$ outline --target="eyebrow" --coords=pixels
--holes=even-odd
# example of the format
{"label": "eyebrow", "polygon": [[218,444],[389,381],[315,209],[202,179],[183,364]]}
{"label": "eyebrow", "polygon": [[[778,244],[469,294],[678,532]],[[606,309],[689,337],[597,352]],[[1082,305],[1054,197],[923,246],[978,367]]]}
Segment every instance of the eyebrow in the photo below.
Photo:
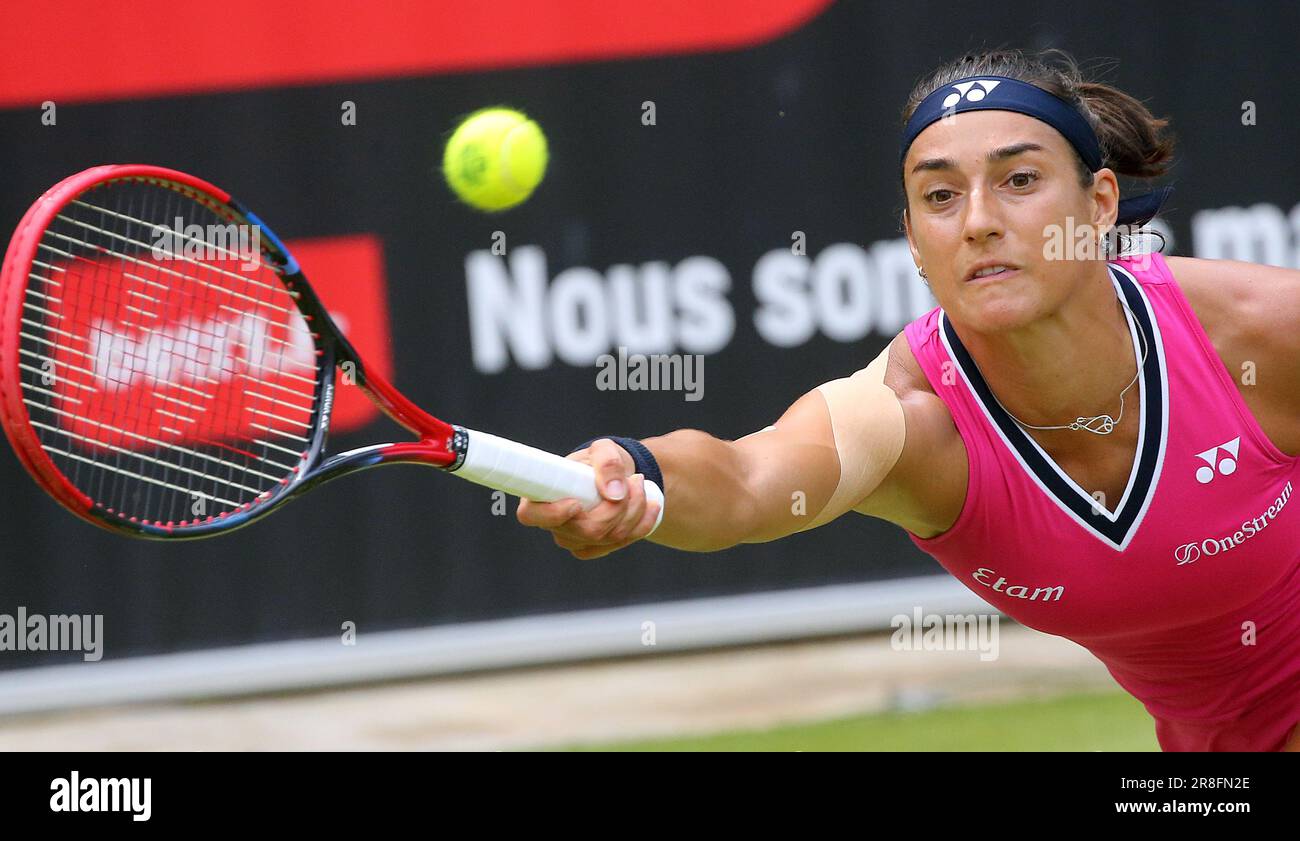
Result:
{"label": "eyebrow", "polygon": [[[1029,151],[1044,151],[1044,147],[1034,142],[1022,142],[991,150],[986,157],[990,163],[1001,161]],[[922,171],[938,171],[949,170],[957,168],[956,162],[949,158],[933,158],[922,160],[912,170],[913,174]]]}

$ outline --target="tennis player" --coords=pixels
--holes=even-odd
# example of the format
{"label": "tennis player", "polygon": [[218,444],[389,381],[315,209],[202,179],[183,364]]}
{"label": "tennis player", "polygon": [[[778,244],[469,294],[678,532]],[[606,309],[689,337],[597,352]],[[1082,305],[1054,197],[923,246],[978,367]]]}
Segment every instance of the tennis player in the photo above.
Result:
{"label": "tennis player", "polygon": [[[1106,245],[1108,230],[1149,220],[1168,190],[1120,200],[1116,174],[1148,179],[1165,173],[1173,149],[1165,127],[1139,101],[1107,84],[1085,80],[1073,60],[1057,50],[1035,56],[1002,50],[964,56],[939,68],[918,85],[907,103],[900,158],[906,205],[903,219],[911,252],[940,305],[908,325],[877,358],[850,376],[820,385],[795,402],[772,427],[731,442],[688,429],[645,440],[598,439],[570,456],[595,466],[604,501],[584,514],[567,502],[520,504],[519,521],[552,530],[556,543],[581,559],[600,557],[650,534],[658,508],[644,502],[643,477],[665,488],[665,515],[651,541],[697,552],[771,540],[829,522],[850,511],[891,521],[976,594],[1024,625],[1076,641],[1101,659],[1119,684],[1146,705],[1163,750],[1300,750],[1300,503],[1291,498],[1300,480],[1300,271],[1236,262],[1048,247],[1060,232],[1090,232],[1089,244]],[[807,515],[791,500],[804,493]]]}

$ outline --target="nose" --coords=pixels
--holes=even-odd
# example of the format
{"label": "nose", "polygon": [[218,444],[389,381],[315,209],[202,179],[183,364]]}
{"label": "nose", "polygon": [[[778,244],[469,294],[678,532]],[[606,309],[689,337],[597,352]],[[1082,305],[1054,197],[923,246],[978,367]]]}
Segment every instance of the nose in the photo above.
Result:
{"label": "nose", "polygon": [[963,222],[963,236],[968,243],[979,243],[993,236],[1002,236],[1004,232],[1004,222],[1001,212],[1001,207],[991,189],[980,184],[973,187],[968,195]]}

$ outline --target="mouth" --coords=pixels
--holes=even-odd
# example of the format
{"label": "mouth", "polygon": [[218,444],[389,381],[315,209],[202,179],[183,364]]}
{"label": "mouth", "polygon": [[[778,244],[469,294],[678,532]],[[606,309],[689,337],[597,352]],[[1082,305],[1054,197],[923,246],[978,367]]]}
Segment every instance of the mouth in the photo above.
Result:
{"label": "mouth", "polygon": [[995,264],[978,268],[966,278],[966,283],[980,283],[996,281],[1008,278],[1018,273],[1019,268],[1003,264]]}

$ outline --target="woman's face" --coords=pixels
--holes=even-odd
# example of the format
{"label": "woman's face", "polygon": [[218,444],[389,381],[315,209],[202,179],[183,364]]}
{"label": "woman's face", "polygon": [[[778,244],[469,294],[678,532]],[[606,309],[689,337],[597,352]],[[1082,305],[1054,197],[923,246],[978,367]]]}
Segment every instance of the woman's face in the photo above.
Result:
{"label": "woman's face", "polygon": [[[1085,248],[1089,239],[1095,246],[1098,235],[1113,226],[1118,204],[1118,185],[1111,169],[1099,170],[1091,187],[1081,188],[1076,154],[1062,135],[1048,125],[1027,115],[1004,111],[970,111],[940,119],[921,132],[910,147],[903,167],[907,200],[906,229],[914,259],[925,269],[933,294],[953,320],[979,332],[1001,332],[1022,327],[1057,311],[1097,271],[1098,250]],[[977,266],[991,261],[1011,267],[1011,271],[986,279],[970,277]]]}

